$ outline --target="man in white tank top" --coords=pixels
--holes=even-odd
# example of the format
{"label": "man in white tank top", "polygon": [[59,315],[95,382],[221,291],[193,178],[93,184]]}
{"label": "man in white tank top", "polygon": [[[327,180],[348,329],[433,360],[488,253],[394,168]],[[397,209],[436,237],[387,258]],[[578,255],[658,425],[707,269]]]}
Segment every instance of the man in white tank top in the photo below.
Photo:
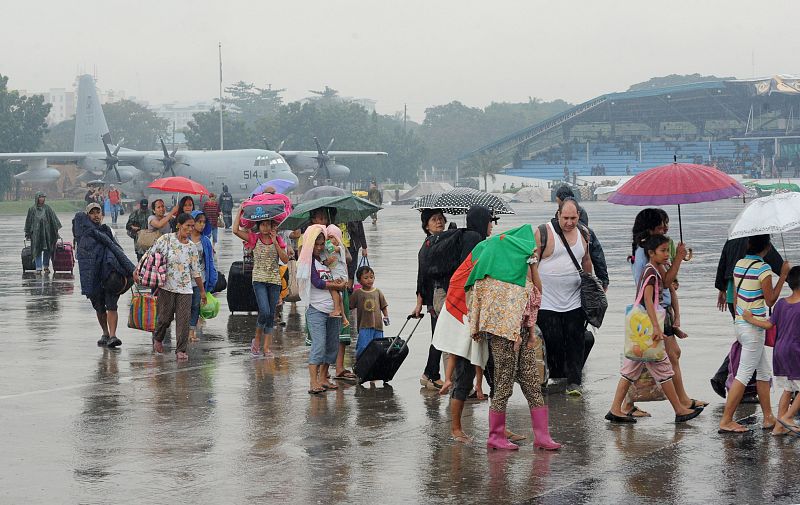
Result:
{"label": "man in white tank top", "polygon": [[[542,283],[542,301],[538,319],[538,324],[543,334],[547,348],[548,364],[552,378],[567,378],[567,394],[580,396],[584,358],[584,333],[586,326],[586,320],[581,307],[580,294],[580,276],[553,222],[549,222],[546,228],[548,234],[544,252],[537,246],[542,243],[539,229],[536,230],[537,253],[540,257],[539,272]],[[557,215],[557,223],[572,252],[584,271],[592,273],[592,264],[589,252],[589,244],[578,228],[579,211],[577,201],[568,197],[560,203]]]}

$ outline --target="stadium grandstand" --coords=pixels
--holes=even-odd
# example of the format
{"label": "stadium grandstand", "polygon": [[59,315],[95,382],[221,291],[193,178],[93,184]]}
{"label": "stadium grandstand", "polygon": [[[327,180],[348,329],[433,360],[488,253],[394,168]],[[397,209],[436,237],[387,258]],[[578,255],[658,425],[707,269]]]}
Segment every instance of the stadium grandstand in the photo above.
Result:
{"label": "stadium grandstand", "polygon": [[653,89],[606,94],[589,100],[537,124],[506,136],[461,157],[464,161],[477,154],[497,156],[506,163],[505,174],[549,180],[593,176],[625,176],[671,162],[675,156],[679,162],[698,163],[713,166],[730,173],[740,173],[752,177],[798,176],[800,172],[800,77],[780,75],[769,78],[704,82]]}

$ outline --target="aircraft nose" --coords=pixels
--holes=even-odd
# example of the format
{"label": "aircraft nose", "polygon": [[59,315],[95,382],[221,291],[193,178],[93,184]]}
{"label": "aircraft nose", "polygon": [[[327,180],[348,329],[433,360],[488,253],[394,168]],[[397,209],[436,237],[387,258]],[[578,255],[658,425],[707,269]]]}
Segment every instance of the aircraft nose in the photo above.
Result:
{"label": "aircraft nose", "polygon": [[283,179],[291,181],[294,183],[295,187],[299,184],[299,180],[297,176],[290,170],[281,176],[282,180]]}

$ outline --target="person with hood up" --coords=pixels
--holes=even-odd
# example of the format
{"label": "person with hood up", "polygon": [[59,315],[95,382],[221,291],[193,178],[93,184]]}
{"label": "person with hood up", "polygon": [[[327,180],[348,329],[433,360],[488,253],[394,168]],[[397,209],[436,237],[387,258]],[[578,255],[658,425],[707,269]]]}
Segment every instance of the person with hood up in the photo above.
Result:
{"label": "person with hood up", "polygon": [[[476,246],[452,277],[448,299],[462,313],[468,308],[470,335],[481,346],[488,340],[494,357],[494,378],[495,392],[492,398],[489,413],[490,431],[486,446],[493,449],[516,450],[519,446],[507,440],[506,419],[506,405],[513,391],[514,382],[518,383],[528,403],[534,435],[534,447],[549,450],[558,450],[562,445],[552,440],[549,431],[549,410],[542,396],[535,354],[535,326],[541,298],[541,281],[538,273],[535,234],[531,225],[526,224],[486,240]],[[455,299],[459,292],[471,291],[468,301],[463,293],[459,302]]]}
{"label": "person with hood up", "polygon": [[219,203],[220,211],[222,215],[225,229],[229,229],[232,224],[232,213],[234,202],[232,195],[229,191],[228,186],[223,184],[223,190],[219,198]]}
{"label": "person with hood up", "polygon": [[45,203],[46,196],[43,192],[39,192],[35,195],[34,204],[28,211],[24,228],[25,238],[31,242],[31,251],[35,261],[36,273],[44,272],[49,274],[49,266],[51,258],[55,250],[56,243],[59,237],[59,230],[62,226],[55,212]]}
{"label": "person with hood up", "polygon": [[91,302],[103,333],[97,345],[115,348],[123,344],[116,334],[118,318],[117,303],[120,296],[131,287],[133,272],[135,268],[113,236],[111,229],[102,223],[103,217],[100,204],[94,202],[87,205],[85,212],[78,212],[73,219],[72,226],[80,275],[81,291]]}
{"label": "person with hood up", "polygon": [[[197,210],[191,211],[191,216],[194,220],[194,226],[191,233],[190,240],[195,244],[199,256],[200,272],[206,293],[211,293],[216,285],[218,274],[215,264],[214,251],[211,240],[212,232],[212,228],[211,223],[207,220],[203,211]],[[201,303],[200,296],[200,288],[197,286],[193,286],[192,304],[189,331],[189,340],[193,342],[197,340],[196,333],[196,327],[199,320]]]}
{"label": "person with hood up", "polygon": [[[469,444],[473,439],[462,430],[461,420],[464,404],[471,392],[476,375],[480,377],[488,358],[488,352],[475,354],[467,325],[449,325],[443,320],[438,323],[433,336],[433,346],[438,350],[449,354],[446,367],[444,384],[439,391],[440,396],[451,392],[451,434],[454,441]],[[475,246],[491,235],[493,225],[496,220],[488,208],[481,206],[472,206],[467,213],[467,228],[462,231],[460,256],[458,261],[462,263],[469,256]],[[442,307],[439,312],[448,308]]]}

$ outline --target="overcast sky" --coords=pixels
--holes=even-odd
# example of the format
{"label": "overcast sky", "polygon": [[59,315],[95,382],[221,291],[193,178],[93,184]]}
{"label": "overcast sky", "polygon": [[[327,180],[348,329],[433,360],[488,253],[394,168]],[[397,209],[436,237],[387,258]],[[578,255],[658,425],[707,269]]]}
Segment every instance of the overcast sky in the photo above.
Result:
{"label": "overcast sky", "polygon": [[421,122],[426,107],[458,100],[473,106],[484,106],[493,101],[526,101],[529,96],[578,102],[660,75],[694,73],[752,77],[754,53],[756,76],[800,72],[797,61],[800,38],[795,36],[800,16],[796,1],[633,1],[369,0],[215,0],[118,0],[90,1],[39,0],[3,2],[2,13],[0,73],[10,76],[10,87],[35,91],[71,86],[78,72],[97,72],[99,87],[125,90],[127,94],[153,103],[206,100],[218,94],[217,43],[223,43],[224,84],[241,80],[288,89],[283,97],[292,100],[308,96],[307,90],[332,86],[343,95],[376,99],[379,113],[393,113],[408,104],[410,117]]}

